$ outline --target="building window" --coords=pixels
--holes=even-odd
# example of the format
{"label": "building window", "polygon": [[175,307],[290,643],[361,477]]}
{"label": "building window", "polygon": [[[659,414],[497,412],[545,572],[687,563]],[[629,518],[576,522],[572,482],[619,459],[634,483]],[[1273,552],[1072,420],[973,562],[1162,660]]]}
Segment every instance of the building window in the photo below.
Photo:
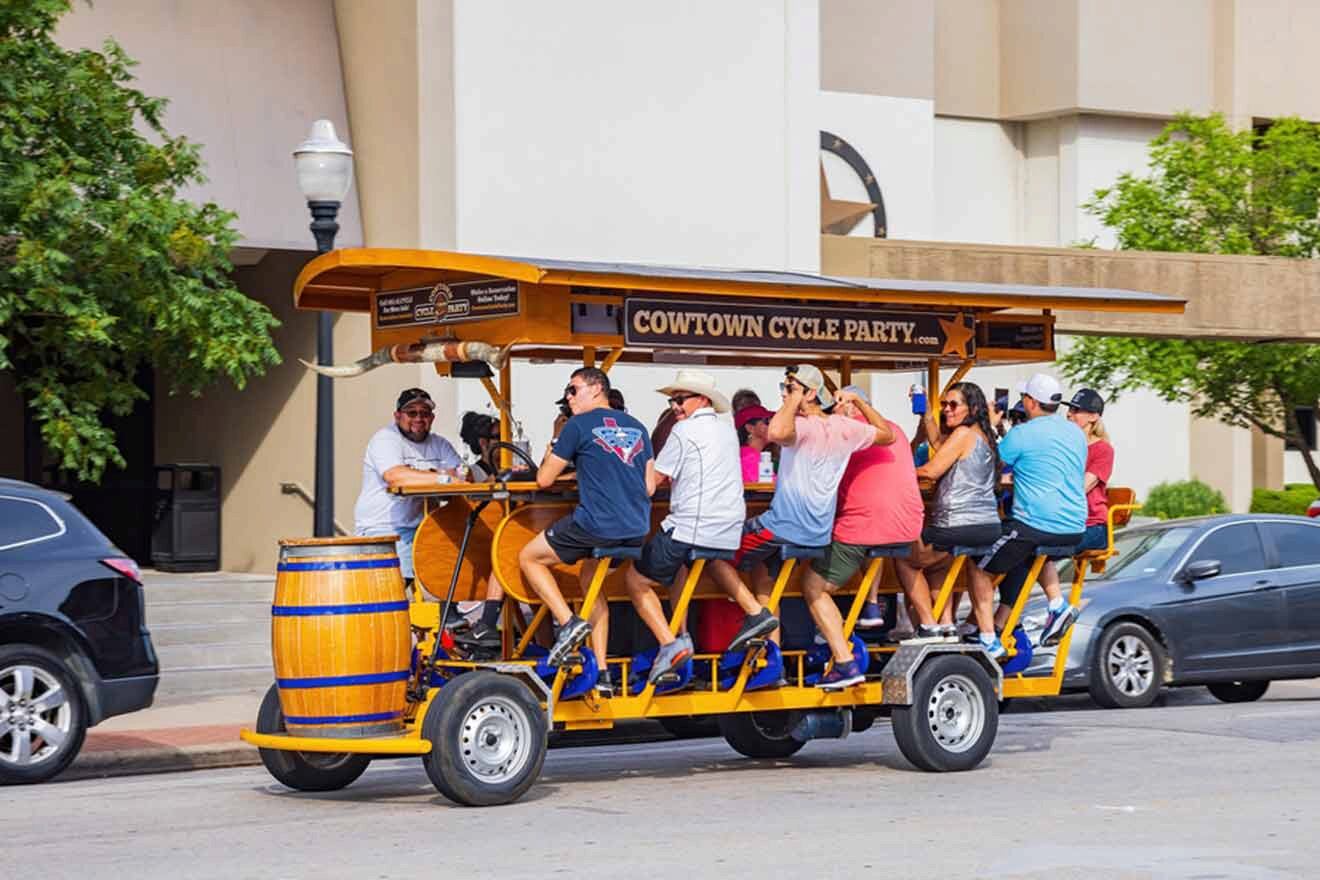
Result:
{"label": "building window", "polygon": [[[1315,407],[1298,407],[1293,412],[1306,448],[1311,451],[1317,451],[1317,416]],[[1287,450],[1295,450],[1302,448],[1292,441],[1286,441]]]}

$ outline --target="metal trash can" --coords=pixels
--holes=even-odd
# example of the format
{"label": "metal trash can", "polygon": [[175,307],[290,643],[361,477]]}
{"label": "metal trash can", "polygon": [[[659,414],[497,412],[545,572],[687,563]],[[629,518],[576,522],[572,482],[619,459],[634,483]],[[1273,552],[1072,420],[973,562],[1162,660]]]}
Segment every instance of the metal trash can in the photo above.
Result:
{"label": "metal trash can", "polygon": [[220,562],[220,467],[198,463],[176,463],[155,467],[154,523],[151,542],[151,563],[158,570],[181,572],[216,571]]}

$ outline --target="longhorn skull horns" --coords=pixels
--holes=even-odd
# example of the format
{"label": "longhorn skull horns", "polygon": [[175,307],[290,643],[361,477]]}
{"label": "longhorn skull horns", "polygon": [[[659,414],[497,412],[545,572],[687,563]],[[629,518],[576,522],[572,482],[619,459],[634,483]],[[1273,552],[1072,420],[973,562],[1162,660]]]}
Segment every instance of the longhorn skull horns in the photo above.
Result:
{"label": "longhorn skull horns", "polygon": [[483,361],[498,372],[507,362],[512,344],[501,348],[481,341],[435,341],[426,343],[400,344],[380,348],[368,356],[348,365],[319,365],[299,360],[309,369],[319,374],[335,378],[356,377],[389,363],[422,363]]}

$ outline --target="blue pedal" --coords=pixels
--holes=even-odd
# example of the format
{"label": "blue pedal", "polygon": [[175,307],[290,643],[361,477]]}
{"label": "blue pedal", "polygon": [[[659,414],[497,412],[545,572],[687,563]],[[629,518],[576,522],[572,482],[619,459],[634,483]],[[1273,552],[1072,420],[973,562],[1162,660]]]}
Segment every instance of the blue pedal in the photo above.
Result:
{"label": "blue pedal", "polygon": [[[582,671],[568,678],[560,694],[560,700],[570,699],[582,696],[593,688],[597,681],[599,672],[599,666],[590,648],[583,647],[579,650],[582,660]],[[536,674],[549,685],[552,685],[558,670],[547,663],[548,652],[543,647],[536,645],[529,645],[525,653],[529,660],[534,656],[537,660],[535,668]]]}
{"label": "blue pedal", "polygon": [[[766,665],[752,674],[749,678],[745,690],[749,691],[776,686],[783,677],[784,667],[781,648],[776,643],[767,641],[764,646],[764,657]],[[719,665],[719,687],[723,690],[731,689],[735,684],[747,652],[722,654]]]}
{"label": "blue pedal", "polygon": [[[1013,631],[1012,637],[1017,653],[1006,660],[1002,668],[1004,674],[1013,674],[1024,671],[1031,663],[1033,655],[1033,647],[1024,629],[1020,626]],[[1007,648],[1007,638],[1005,642]]]}
{"label": "blue pedal", "polygon": [[[828,645],[814,645],[805,658],[806,669],[811,670],[804,675],[804,685],[813,686],[820,680],[831,658],[831,651]],[[850,639],[854,659],[859,665],[861,671],[864,675],[870,666],[870,657],[866,645],[857,634],[853,634]]]}
{"label": "blue pedal", "polygon": [[[636,655],[632,659],[629,683],[629,693],[634,695],[639,694],[646,688],[649,673],[653,667],[658,648],[653,648]],[[672,672],[673,678],[666,676],[666,680],[657,684],[654,693],[658,695],[683,689],[690,684],[694,673],[694,663],[690,656]]]}

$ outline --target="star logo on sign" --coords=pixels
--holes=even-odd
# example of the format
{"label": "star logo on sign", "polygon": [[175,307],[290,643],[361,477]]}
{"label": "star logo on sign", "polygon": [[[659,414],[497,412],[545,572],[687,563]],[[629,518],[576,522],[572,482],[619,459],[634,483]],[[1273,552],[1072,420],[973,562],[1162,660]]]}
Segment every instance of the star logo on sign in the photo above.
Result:
{"label": "star logo on sign", "polygon": [[967,358],[967,347],[973,336],[973,330],[965,324],[964,317],[961,313],[951,320],[937,319],[945,336],[945,341],[941,354],[954,354],[963,358]]}

